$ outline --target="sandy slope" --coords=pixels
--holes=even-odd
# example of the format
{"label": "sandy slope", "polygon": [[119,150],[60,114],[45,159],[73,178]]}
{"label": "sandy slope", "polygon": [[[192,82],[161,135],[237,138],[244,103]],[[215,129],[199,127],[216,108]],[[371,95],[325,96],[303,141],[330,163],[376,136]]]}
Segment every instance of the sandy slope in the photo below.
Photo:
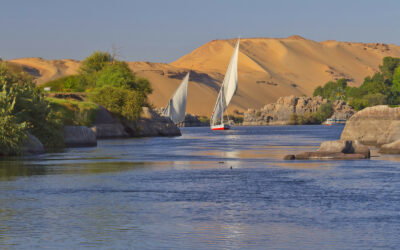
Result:
{"label": "sandy slope", "polygon": [[[259,108],[266,104],[274,101],[281,96],[293,95],[311,95],[315,87],[328,81],[344,77],[349,79],[351,85],[359,86],[366,75],[371,75],[378,70],[378,66],[384,56],[400,57],[400,47],[396,45],[354,43],[331,41],[317,42],[297,36],[293,36],[283,39],[261,38],[241,39],[238,68],[239,72],[239,89],[229,108],[230,113],[235,109],[242,110],[249,108]],[[179,84],[186,72],[190,70],[191,74],[189,89],[188,112],[207,116],[211,114],[220,84],[229,62],[236,40],[214,40],[198,48],[174,62],[169,64],[140,62],[133,62],[129,63],[130,68],[139,75],[149,79],[154,89],[154,93],[150,97],[150,101],[157,107],[164,106]],[[80,63],[72,60],[56,60],[48,61],[37,58],[23,58],[11,61],[23,65],[38,77],[38,84],[66,75],[76,73]]]}
{"label": "sandy slope", "polygon": [[26,71],[30,73],[37,78],[36,82],[40,85],[40,84],[68,75],[75,74],[78,70],[80,63],[79,61],[69,59],[55,60],[45,60],[41,58],[20,58],[12,60],[9,61],[21,65]]}

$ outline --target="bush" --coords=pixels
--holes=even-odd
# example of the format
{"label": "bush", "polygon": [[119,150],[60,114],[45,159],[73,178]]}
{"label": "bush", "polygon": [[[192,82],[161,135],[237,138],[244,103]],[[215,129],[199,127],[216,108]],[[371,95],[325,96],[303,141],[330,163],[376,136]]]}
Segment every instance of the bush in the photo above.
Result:
{"label": "bush", "polygon": [[96,51],[84,60],[82,62],[78,75],[74,75],[65,77],[45,83],[40,88],[50,87],[52,92],[77,92],[90,91],[95,88],[101,88],[106,86],[119,87],[131,90],[135,90],[143,93],[145,96],[152,93],[152,89],[148,80],[144,78],[138,77],[132,72],[127,63],[120,61],[114,61],[109,53],[105,52]]}
{"label": "bush", "polygon": [[89,96],[90,100],[108,109],[113,113],[131,121],[136,121],[139,119],[142,108],[146,101],[145,95],[143,93],[133,90],[129,90],[116,87],[106,86],[101,88],[95,89]]}
{"label": "bush", "polygon": [[19,122],[13,114],[15,105],[15,99],[8,95],[3,86],[3,90],[0,94],[0,107],[1,105],[0,114],[0,147],[1,151],[0,154],[5,155],[16,155],[20,154],[23,144],[27,137],[26,133],[27,131],[27,126],[26,122]]}
{"label": "bush", "polygon": [[115,62],[114,64],[110,64],[104,67],[100,72],[96,83],[96,87],[100,87],[100,88],[105,86],[120,87],[128,89],[136,89],[135,76],[129,68],[125,62]]}
{"label": "bush", "polygon": [[61,121],[63,125],[85,126],[89,127],[93,125],[96,119],[97,112],[99,108],[95,103],[77,101],[65,99],[51,98],[47,98],[50,104],[51,108],[55,114]]}
{"label": "bush", "polygon": [[[4,65],[0,67],[0,85],[3,95],[8,97],[2,101],[0,109],[9,110],[8,116],[11,116],[7,124],[11,124],[10,121],[20,125],[26,122],[27,130],[37,137],[44,145],[47,150],[55,150],[63,147],[63,142],[62,125],[52,111],[42,92],[34,86],[33,82],[22,75],[17,75],[10,73]],[[8,127],[7,130],[12,128]]]}
{"label": "bush", "polygon": [[44,89],[45,87],[49,87],[51,88],[50,92],[82,92],[90,86],[89,82],[87,78],[81,75],[70,75],[72,76],[68,76],[64,77],[48,82],[44,84],[39,87],[40,89]]}
{"label": "bush", "polygon": [[105,66],[110,64],[113,60],[112,56],[107,52],[96,51],[93,53],[88,57],[84,60],[82,62],[80,68],[80,72],[83,74],[91,74],[99,71],[103,69]]}

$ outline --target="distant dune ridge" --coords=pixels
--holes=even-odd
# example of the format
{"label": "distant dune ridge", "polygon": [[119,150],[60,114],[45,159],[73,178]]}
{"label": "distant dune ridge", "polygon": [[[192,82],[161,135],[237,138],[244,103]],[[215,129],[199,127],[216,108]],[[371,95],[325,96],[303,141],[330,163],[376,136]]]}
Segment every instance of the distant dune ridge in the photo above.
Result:
{"label": "distant dune ridge", "polygon": [[[293,36],[286,38],[255,38],[241,39],[238,65],[239,81],[239,89],[227,111],[231,113],[236,109],[242,111],[252,108],[260,108],[267,104],[275,101],[282,96],[294,95],[298,96],[305,95],[310,96],[316,87],[325,83],[330,80],[335,80],[339,78],[347,78],[351,86],[358,86],[362,83],[365,76],[371,75],[377,71],[383,57],[387,56],[400,57],[400,46],[377,43],[359,43],[331,41],[318,42],[306,39],[299,36]],[[150,102],[157,107],[165,106],[187,71],[191,70],[191,75],[188,94],[187,112],[202,115],[211,116],[219,88],[222,81],[235,45],[236,39],[230,40],[215,40],[209,42],[177,60],[171,63],[129,62],[130,68],[140,76],[148,78],[152,85],[154,91],[150,98]],[[60,60],[44,60],[40,58],[22,58],[9,61],[22,65],[26,71],[37,77],[37,85],[64,76],[77,73],[79,66],[79,61],[66,59]]]}

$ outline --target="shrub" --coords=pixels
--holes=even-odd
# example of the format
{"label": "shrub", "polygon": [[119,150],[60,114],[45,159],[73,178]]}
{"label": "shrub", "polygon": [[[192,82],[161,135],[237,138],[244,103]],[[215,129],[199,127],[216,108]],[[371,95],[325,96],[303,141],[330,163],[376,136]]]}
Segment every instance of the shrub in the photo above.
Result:
{"label": "shrub", "polygon": [[111,111],[111,112],[131,121],[136,121],[140,116],[141,110],[144,105],[146,101],[145,95],[143,93],[133,90],[129,90],[116,87],[106,86],[101,88],[95,89],[89,96],[90,100],[106,108]]}
{"label": "shrub", "polygon": [[51,98],[47,98],[50,104],[51,108],[55,114],[61,121],[63,125],[87,126],[89,127],[93,125],[96,119],[97,112],[99,108],[95,103],[77,101],[65,99]]}
{"label": "shrub", "polygon": [[62,125],[52,111],[42,92],[34,86],[33,82],[22,75],[17,75],[10,73],[4,65],[0,67],[0,85],[3,95],[7,96],[7,99],[3,100],[0,108],[5,109],[12,103],[12,111],[7,115],[11,116],[10,121],[14,121],[18,124],[26,123],[28,131],[37,137],[44,145],[47,150],[54,150],[63,147]]}
{"label": "shrub", "polygon": [[27,126],[26,122],[19,122],[13,114],[15,105],[15,98],[8,95],[3,86],[3,90],[0,94],[0,147],[1,151],[0,154],[7,155],[17,155],[21,153],[21,149],[23,144],[26,139]]}
{"label": "shrub", "polygon": [[93,53],[88,57],[84,60],[82,62],[80,68],[80,72],[83,74],[91,74],[97,72],[101,70],[113,60],[112,56],[107,52],[96,51]]}

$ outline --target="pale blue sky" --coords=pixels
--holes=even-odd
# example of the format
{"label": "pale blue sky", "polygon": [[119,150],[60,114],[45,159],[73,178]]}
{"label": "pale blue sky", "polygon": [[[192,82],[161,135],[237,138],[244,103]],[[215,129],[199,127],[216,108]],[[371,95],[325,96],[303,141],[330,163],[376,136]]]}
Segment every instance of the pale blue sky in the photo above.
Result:
{"label": "pale blue sky", "polygon": [[46,59],[58,59],[63,58],[82,59],[95,50],[111,51],[112,45],[120,48],[121,59],[132,61],[140,61],[169,62],[175,60],[199,46],[213,39],[244,37],[285,37],[295,34],[318,41],[334,39],[342,41],[394,43],[400,45],[400,1],[390,0],[373,1],[367,0],[328,1],[320,0],[282,0],[278,1],[272,0],[200,0],[196,1],[184,0],[146,0],[140,1],[114,0],[0,0],[0,57],[7,59],[23,57],[42,57]]}

